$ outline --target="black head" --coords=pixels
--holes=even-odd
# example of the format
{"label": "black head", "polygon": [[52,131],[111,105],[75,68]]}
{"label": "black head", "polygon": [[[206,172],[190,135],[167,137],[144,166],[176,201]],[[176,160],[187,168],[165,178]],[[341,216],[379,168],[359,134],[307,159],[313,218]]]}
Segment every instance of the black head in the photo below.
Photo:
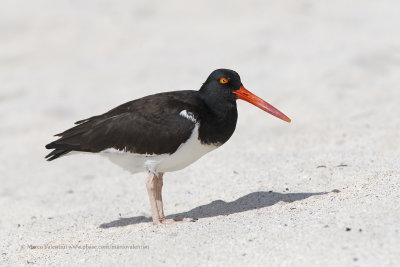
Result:
{"label": "black head", "polygon": [[240,77],[238,73],[232,70],[226,69],[217,69],[210,74],[205,82],[201,88],[200,91],[214,97],[222,97],[228,100],[236,100],[237,96],[232,92],[239,90],[242,84]]}
{"label": "black head", "polygon": [[243,86],[239,75],[235,71],[227,69],[217,69],[210,74],[206,81],[200,89],[200,92],[206,102],[215,109],[219,109],[223,111],[229,108],[236,108],[236,100],[241,99],[246,101],[275,116],[287,122],[291,121],[288,117],[265,101],[249,91]]}

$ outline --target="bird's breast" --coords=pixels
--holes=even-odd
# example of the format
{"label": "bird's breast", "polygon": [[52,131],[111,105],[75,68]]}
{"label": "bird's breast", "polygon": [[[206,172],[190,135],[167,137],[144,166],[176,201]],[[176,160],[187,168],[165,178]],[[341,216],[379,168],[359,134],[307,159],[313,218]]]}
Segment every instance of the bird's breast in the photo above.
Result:
{"label": "bird's breast", "polygon": [[201,124],[199,130],[199,137],[202,143],[211,145],[212,144],[220,146],[226,142],[231,137],[235,130],[237,121],[237,110],[235,109],[225,113],[221,116],[211,116],[206,119],[201,121]]}
{"label": "bird's breast", "polygon": [[159,172],[163,172],[174,171],[182,169],[191,164],[200,158],[207,153],[217,148],[218,148],[219,144],[208,144],[202,143],[199,137],[199,130],[200,126],[197,122],[192,133],[188,140],[180,145],[177,150],[173,153],[164,158],[156,167]]}

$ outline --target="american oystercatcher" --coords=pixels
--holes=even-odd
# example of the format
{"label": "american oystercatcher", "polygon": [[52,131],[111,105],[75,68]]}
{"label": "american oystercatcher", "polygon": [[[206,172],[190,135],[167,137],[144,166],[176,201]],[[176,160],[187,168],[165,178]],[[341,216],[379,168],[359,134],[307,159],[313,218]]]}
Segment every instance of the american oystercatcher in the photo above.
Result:
{"label": "american oystercatcher", "polygon": [[235,129],[238,115],[236,100],[242,99],[285,121],[290,122],[289,118],[278,110],[260,98],[245,89],[238,74],[234,71],[226,69],[217,69],[211,73],[199,91],[177,91],[155,94],[125,103],[101,115],[95,116],[76,122],[76,126],[56,135],[59,139],[46,145],[46,149],[55,149],[45,157],[50,161],[72,152],[88,152],[100,154],[108,158],[114,163],[133,173],[142,172],[148,172],[146,185],[151,205],[153,222],[155,224],[179,221],[195,221],[191,218],[165,219],[162,199],[163,173],[182,169],[194,162],[207,153],[217,148],[226,142],[232,135]]}

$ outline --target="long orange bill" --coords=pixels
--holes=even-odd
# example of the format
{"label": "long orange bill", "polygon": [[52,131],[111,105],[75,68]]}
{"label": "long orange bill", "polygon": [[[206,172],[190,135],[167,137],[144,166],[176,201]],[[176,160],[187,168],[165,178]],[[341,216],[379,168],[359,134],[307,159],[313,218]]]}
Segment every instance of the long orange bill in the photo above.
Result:
{"label": "long orange bill", "polygon": [[274,107],[265,101],[244,88],[243,84],[239,90],[233,91],[237,96],[238,98],[246,101],[252,104],[269,113],[272,115],[289,123],[291,122],[291,119]]}

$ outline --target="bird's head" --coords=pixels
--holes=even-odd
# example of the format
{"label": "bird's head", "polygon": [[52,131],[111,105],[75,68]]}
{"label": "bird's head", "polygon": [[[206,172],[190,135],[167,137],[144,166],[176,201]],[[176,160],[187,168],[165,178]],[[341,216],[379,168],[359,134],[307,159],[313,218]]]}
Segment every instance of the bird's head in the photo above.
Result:
{"label": "bird's head", "polygon": [[245,88],[242,83],[240,77],[237,72],[227,69],[217,69],[210,74],[206,81],[203,85],[200,91],[207,93],[211,97],[215,97],[217,98],[222,96],[225,100],[226,99],[233,101],[240,99],[244,100],[254,105],[276,117],[283,120],[287,122],[291,122],[290,118],[268,103],[262,99],[252,93]]}

